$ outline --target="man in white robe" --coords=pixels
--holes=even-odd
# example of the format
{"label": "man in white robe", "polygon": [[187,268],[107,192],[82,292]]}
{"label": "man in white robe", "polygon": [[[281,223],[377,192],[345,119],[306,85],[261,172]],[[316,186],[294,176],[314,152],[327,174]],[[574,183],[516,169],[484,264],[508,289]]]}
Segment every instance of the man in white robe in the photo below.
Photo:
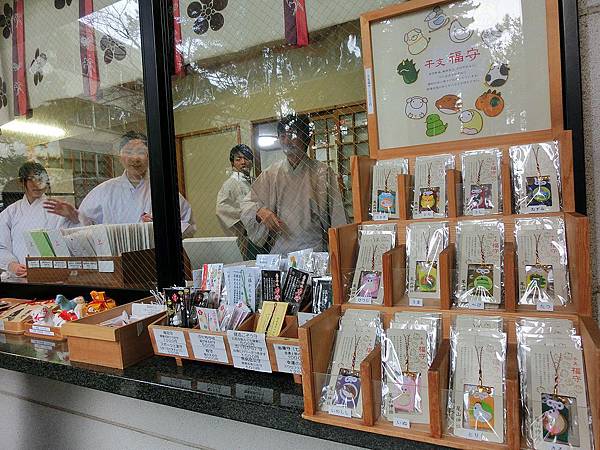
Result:
{"label": "man in white robe", "polygon": [[0,213],[0,269],[18,277],[23,277],[27,276],[26,258],[28,251],[24,236],[28,231],[42,229],[55,229],[66,228],[74,224],[62,217],[49,213],[43,206],[47,200],[46,193],[49,188],[49,178],[47,172],[41,164],[33,162],[27,162],[19,169],[19,179],[23,185],[24,195],[22,199],[11,204]]}
{"label": "man in white robe", "polygon": [[244,260],[253,260],[261,250],[254,245],[248,238],[247,233],[241,221],[241,202],[250,191],[253,180],[250,174],[253,164],[253,154],[251,149],[246,145],[240,144],[233,147],[230,152],[231,175],[223,184],[217,195],[216,206],[216,216],[226,235],[231,236],[236,236],[239,248]]}
{"label": "man in white robe", "polygon": [[310,140],[310,121],[307,115],[290,115],[282,119],[278,125],[279,140],[286,156],[285,160],[274,163],[259,176],[242,203],[242,211],[241,218],[251,240],[260,247],[270,243],[272,254],[283,254],[311,247],[315,251],[327,251],[327,233],[329,228],[346,224],[347,220],[337,179],[332,169],[325,164],[310,158],[307,153]]}
{"label": "man in white robe", "polygon": [[[117,224],[147,222],[152,221],[152,212],[151,191],[148,173],[149,160],[146,136],[140,133],[128,132],[122,138],[120,144],[120,160],[125,170],[121,176],[106,181],[92,189],[84,199],[78,209],[68,203],[55,200],[47,200],[45,206],[51,213],[65,217],[81,226],[97,224]],[[188,202],[180,193],[179,197],[181,218],[181,226],[184,237],[192,236],[196,228],[193,220],[191,208]]]}

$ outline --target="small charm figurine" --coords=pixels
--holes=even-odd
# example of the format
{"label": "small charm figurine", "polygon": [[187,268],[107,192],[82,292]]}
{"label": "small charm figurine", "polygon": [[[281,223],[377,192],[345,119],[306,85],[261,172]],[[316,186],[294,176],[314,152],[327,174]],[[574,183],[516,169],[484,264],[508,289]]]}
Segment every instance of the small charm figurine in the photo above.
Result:
{"label": "small charm figurine", "polygon": [[37,309],[36,309],[31,312],[31,316],[35,325],[49,326],[53,326],[54,322],[54,314],[49,307],[43,306]]}
{"label": "small charm figurine", "polygon": [[55,303],[61,310],[65,311],[69,311],[74,309],[77,305],[76,301],[74,300],[68,300],[64,295],[60,294],[58,294],[55,299]]}

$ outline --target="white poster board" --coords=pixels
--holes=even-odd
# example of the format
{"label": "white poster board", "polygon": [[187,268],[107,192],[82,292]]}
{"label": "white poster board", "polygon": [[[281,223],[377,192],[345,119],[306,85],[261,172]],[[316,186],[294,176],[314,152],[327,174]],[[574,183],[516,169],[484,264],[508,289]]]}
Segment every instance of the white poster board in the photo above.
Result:
{"label": "white poster board", "polygon": [[550,129],[551,125],[551,105],[548,60],[547,16],[545,0],[479,0],[444,3],[371,23],[372,62],[373,66],[379,150]]}

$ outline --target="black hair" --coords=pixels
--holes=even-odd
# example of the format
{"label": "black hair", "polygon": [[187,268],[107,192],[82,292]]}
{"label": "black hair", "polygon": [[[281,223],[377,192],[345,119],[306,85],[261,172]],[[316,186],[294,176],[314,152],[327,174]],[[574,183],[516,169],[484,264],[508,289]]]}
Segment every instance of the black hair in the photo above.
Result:
{"label": "black hair", "polygon": [[250,147],[244,144],[239,144],[235,146],[230,150],[230,155],[229,159],[231,163],[233,163],[235,156],[239,154],[245,158],[251,161],[253,161],[254,158],[253,153]]}
{"label": "black hair", "polygon": [[278,135],[286,134],[290,134],[300,139],[306,148],[309,146],[311,138],[311,128],[309,115],[304,114],[289,114],[289,115],[282,117],[278,123],[277,128]]}
{"label": "black hair", "polygon": [[144,134],[140,132],[133,131],[129,131],[122,135],[122,136],[119,143],[119,151],[132,140],[141,140],[147,147],[147,136]]}
{"label": "black hair", "polygon": [[45,176],[47,180],[49,178],[46,170],[42,164],[32,161],[27,161],[19,168],[18,175],[19,180],[24,183],[30,178],[34,177],[38,177]]}

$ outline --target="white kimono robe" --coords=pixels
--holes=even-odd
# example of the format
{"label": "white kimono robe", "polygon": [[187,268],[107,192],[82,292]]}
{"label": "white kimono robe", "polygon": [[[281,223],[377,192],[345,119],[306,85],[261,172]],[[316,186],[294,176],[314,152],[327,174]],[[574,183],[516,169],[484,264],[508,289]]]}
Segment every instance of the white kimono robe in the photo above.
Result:
{"label": "white kimono robe", "polygon": [[216,214],[219,222],[225,233],[229,236],[236,236],[238,239],[238,244],[243,255],[246,254],[248,247],[248,240],[246,231],[240,219],[241,213],[241,202],[250,191],[251,187],[251,179],[240,172],[233,171],[231,175],[223,184],[217,195],[216,208]]}
{"label": "white kimono robe", "polygon": [[[270,238],[273,242],[271,254],[283,254],[311,247],[315,251],[327,251],[325,247],[328,228],[342,225],[347,223],[341,195],[335,174],[326,164],[312,159],[305,159],[294,169],[286,159],[274,163],[261,174],[252,186],[251,190],[242,203],[242,213],[241,218],[251,240],[259,246],[263,246]],[[266,226],[256,221],[256,213],[262,206],[271,210],[284,222],[284,230],[276,235],[270,233]]]}
{"label": "white kimono robe", "polygon": [[[141,217],[146,213],[152,215],[151,189],[148,177],[144,179],[136,186],[131,183],[124,172],[121,176],[105,181],[91,190],[82,202],[79,208],[79,218],[81,226],[96,224],[112,224],[135,223],[141,222]],[[193,235],[196,228],[193,220],[191,208],[188,201],[179,193],[182,232],[184,237]]]}
{"label": "white kimono robe", "polygon": [[0,213],[0,269],[7,271],[9,263],[16,262],[25,264],[25,259],[28,253],[24,237],[24,233],[32,230],[45,229],[54,229],[67,228],[74,225],[63,217],[49,213],[42,205],[47,199],[45,195],[30,204],[25,195],[22,199],[10,205]]}

